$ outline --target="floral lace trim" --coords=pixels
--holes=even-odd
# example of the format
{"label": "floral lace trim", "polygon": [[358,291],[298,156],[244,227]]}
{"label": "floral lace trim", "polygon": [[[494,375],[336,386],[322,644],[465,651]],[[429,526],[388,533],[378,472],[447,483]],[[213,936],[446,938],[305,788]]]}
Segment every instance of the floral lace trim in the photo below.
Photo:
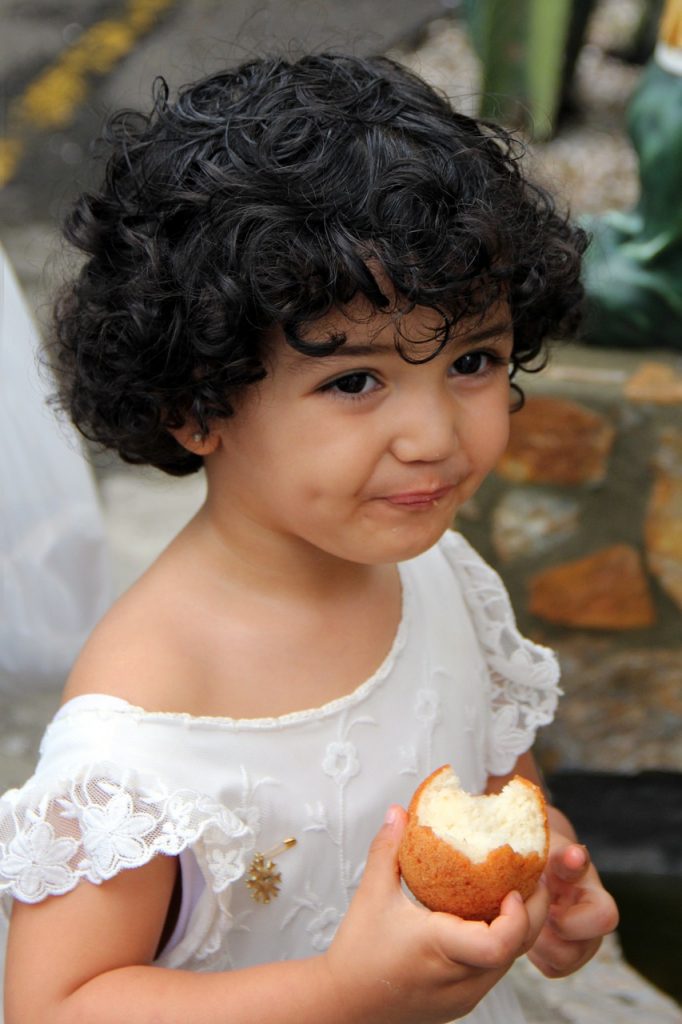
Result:
{"label": "floral lace trim", "polygon": [[33,780],[20,790],[10,790],[0,801],[0,891],[5,911],[10,903],[8,896],[33,904],[50,895],[61,895],[73,889],[82,879],[99,884],[124,869],[142,866],[159,853],[175,855],[200,840],[202,869],[213,892],[219,894],[245,873],[246,853],[254,847],[253,832],[236,814],[204,795],[188,789],[169,789],[158,777],[143,775],[105,761],[84,767],[74,778],[59,780],[48,793]]}
{"label": "floral lace trim", "polygon": [[499,576],[474,550],[462,536],[453,534],[445,551],[462,584],[463,595],[476,629],[490,673],[492,716],[487,749],[487,770],[492,774],[502,775],[511,770],[517,757],[531,746],[538,728],[552,721],[561,691],[558,685],[560,674],[559,664],[553,651],[522,636],[517,627],[513,610],[505,587]]}

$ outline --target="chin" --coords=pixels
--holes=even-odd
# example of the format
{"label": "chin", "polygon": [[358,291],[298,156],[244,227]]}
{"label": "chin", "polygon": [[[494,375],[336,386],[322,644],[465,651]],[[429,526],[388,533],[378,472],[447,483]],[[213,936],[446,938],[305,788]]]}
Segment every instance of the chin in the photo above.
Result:
{"label": "chin", "polygon": [[378,537],[372,553],[372,557],[366,560],[368,564],[385,564],[406,561],[421,555],[435,545],[451,525],[452,520],[448,519],[447,523],[427,529],[406,531],[402,536],[397,534],[392,537]]}

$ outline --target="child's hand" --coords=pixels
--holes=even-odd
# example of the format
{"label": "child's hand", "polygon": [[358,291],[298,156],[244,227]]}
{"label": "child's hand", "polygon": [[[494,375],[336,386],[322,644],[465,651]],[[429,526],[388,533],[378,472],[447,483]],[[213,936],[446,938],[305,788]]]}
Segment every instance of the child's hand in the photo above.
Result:
{"label": "child's hand", "polygon": [[527,957],[548,977],[555,978],[566,976],[584,965],[597,951],[604,935],[614,930],[618,923],[618,912],[614,900],[603,887],[586,848],[561,834],[553,833],[549,858],[544,877],[550,894],[551,904],[548,918]]}
{"label": "child's hand", "polygon": [[393,807],[393,820],[387,820],[372,845],[360,887],[325,958],[342,1019],[362,1024],[381,1020],[382,1024],[434,1024],[453,1020],[469,1013],[491,987],[504,975],[515,959],[533,945],[546,919],[549,901],[547,889],[542,883],[533,897],[524,904],[518,894],[510,894],[504,899],[499,917],[490,924],[468,921],[452,915],[430,912],[407,897],[401,887],[396,855],[405,821],[405,811]]}

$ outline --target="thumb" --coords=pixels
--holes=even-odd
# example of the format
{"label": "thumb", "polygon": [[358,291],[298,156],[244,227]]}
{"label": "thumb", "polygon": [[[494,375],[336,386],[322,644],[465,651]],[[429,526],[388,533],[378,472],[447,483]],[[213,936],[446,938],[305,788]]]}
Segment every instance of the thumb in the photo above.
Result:
{"label": "thumb", "polygon": [[398,851],[405,825],[406,812],[399,805],[390,805],[382,826],[372,842],[369,850],[361,885],[370,887],[375,890],[380,888],[386,891],[399,885]]}

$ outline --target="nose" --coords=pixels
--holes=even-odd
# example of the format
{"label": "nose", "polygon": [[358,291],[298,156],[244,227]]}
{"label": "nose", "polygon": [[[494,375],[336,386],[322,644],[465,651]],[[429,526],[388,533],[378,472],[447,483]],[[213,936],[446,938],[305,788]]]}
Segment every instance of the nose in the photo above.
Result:
{"label": "nose", "polygon": [[395,410],[395,421],[391,451],[400,462],[440,462],[452,456],[459,448],[455,399],[447,394],[434,394],[433,389],[429,389],[405,398]]}

